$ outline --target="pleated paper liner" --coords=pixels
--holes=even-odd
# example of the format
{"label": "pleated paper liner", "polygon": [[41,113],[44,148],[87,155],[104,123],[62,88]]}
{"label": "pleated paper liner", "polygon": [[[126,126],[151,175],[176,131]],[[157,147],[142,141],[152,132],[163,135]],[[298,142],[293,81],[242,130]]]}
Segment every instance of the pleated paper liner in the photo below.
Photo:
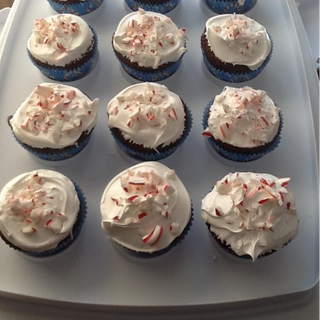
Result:
{"label": "pleated paper liner", "polygon": [[57,12],[63,14],[72,14],[77,15],[79,16],[88,14],[97,9],[102,4],[104,0],[71,0],[67,1],[55,0],[47,0],[52,8]]}
{"label": "pleated paper liner", "polygon": [[151,11],[160,13],[164,14],[173,10],[180,2],[180,0],[169,0],[165,2],[161,1],[158,2],[160,3],[152,3],[142,2],[138,0],[125,0],[126,4],[128,5],[131,10],[136,11],[140,8],[144,9],[146,11]]}

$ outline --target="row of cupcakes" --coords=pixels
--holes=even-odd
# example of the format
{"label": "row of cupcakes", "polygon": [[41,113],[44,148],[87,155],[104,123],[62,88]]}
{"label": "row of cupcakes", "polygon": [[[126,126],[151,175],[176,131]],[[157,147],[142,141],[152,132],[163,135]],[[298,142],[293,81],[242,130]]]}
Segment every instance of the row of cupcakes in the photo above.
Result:
{"label": "row of cupcakes", "polygon": [[[98,8],[102,4],[104,0],[48,0],[49,3],[54,10],[60,13],[69,13],[79,15],[84,15],[92,12]],[[205,0],[206,5],[213,11],[220,14],[225,13],[245,13],[253,8],[256,4],[258,0]],[[179,4],[181,0],[124,0],[129,7],[129,8],[136,11],[140,8],[149,11],[157,12],[163,14],[171,11]]]}
{"label": "row of cupcakes", "polygon": [[[127,154],[136,159],[144,161],[156,161],[164,158],[175,152],[187,138],[191,130],[193,122],[191,111],[180,97],[165,86],[157,83],[140,83],[128,87],[112,98],[107,107],[108,123],[111,133],[119,147]],[[92,100],[77,88],[65,85],[52,83],[44,83],[37,86],[29,96],[8,120],[14,136],[21,146],[34,155],[44,160],[55,161],[67,159],[79,153],[88,143],[97,121],[97,108],[99,99]],[[202,123],[204,131],[202,135],[208,138],[209,143],[219,154],[228,159],[239,162],[246,162],[258,159],[275,149],[278,145],[283,124],[282,113],[265,91],[245,87],[241,88],[226,87],[204,110]]]}
{"label": "row of cupcakes", "polygon": [[[178,28],[171,19],[164,15],[140,9],[137,11],[127,15],[121,20],[112,37],[112,46],[115,54],[124,70],[132,77],[139,80],[152,82],[164,80],[169,77],[177,71],[186,52],[186,30]],[[227,14],[213,17],[208,20],[201,38],[201,46],[204,62],[209,71],[216,77],[222,80],[230,82],[244,82],[256,77],[270,61],[273,49],[273,44],[271,38],[265,28],[256,21],[244,15],[237,15]],[[58,81],[74,81],[87,75],[94,67],[98,58],[98,38],[96,32],[80,17],[68,14],[61,14],[43,19],[35,20],[34,29],[27,43],[29,57],[35,66],[48,78]]]}
{"label": "row of cupcakes", "polygon": [[[193,214],[192,202],[186,188],[174,171],[157,162],[144,162],[127,169],[113,178],[106,187],[103,193],[100,204],[102,228],[113,242],[139,257],[153,257],[167,252],[177,245],[187,234],[192,224]],[[248,172],[237,172],[228,174],[215,184],[214,188],[202,199],[201,215],[216,243],[229,252],[239,257],[255,260],[279,250],[296,236],[298,228],[298,218],[293,195],[288,188],[289,178],[280,179],[272,175]],[[0,236],[10,247],[30,256],[41,258],[58,254],[70,246],[79,235],[87,214],[86,200],[80,188],[66,176],[54,171],[41,169],[22,174],[9,181],[0,192]]]}

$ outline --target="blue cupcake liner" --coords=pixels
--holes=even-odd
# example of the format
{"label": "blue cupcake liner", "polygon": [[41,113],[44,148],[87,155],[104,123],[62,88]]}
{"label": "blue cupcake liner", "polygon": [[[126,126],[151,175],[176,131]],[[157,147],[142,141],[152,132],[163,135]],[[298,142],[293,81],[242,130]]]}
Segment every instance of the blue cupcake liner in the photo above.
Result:
{"label": "blue cupcake liner", "polygon": [[256,4],[258,0],[246,0],[244,4],[242,5],[236,0],[205,0],[206,5],[213,11],[216,13],[221,14],[229,14],[233,13],[242,14],[247,12],[253,8]]}
{"label": "blue cupcake liner", "polygon": [[127,5],[128,5],[131,10],[136,11],[140,8],[141,8],[147,11],[151,11],[160,13],[164,14],[171,11],[179,4],[180,0],[168,0],[167,2],[160,4],[153,4],[143,3],[138,0],[125,0]]}
{"label": "blue cupcake liner", "polygon": [[129,254],[135,257],[144,259],[148,259],[158,257],[168,252],[178,245],[186,236],[188,233],[193,223],[194,217],[193,206],[191,201],[191,214],[190,219],[187,225],[181,234],[181,235],[174,239],[173,241],[168,247],[158,251],[152,253],[146,252],[141,252],[132,250],[114,241],[114,243],[118,246],[122,248]]}
{"label": "blue cupcake liner", "polygon": [[77,220],[74,226],[71,234],[61,241],[59,243],[56,248],[41,252],[33,252],[21,250],[22,253],[32,257],[41,258],[52,256],[58,254],[66,249],[76,240],[79,235],[86,218],[87,210],[87,206],[86,199],[83,193],[83,192],[77,184],[73,182],[76,191],[80,202],[80,206],[78,215]]}
{"label": "blue cupcake liner", "polygon": [[169,150],[158,153],[153,153],[151,154],[146,152],[142,152],[136,151],[129,147],[112,132],[111,127],[110,130],[112,135],[115,140],[120,148],[127,154],[133,158],[138,160],[145,161],[157,161],[165,158],[169,156],[177,150],[183,143],[186,139],[190,132],[192,127],[193,121],[192,115],[190,110],[186,107],[187,112],[188,116],[188,120],[186,129],[182,136],[179,140],[179,143],[170,149]]}
{"label": "blue cupcake liner", "polygon": [[144,72],[137,70],[120,60],[119,61],[123,69],[132,77],[138,80],[145,82],[157,82],[166,79],[172,75],[177,71],[180,66],[182,59],[183,54],[178,60],[168,67],[164,69],[158,70],[150,68],[153,71],[148,72]]}
{"label": "blue cupcake liner", "polygon": [[61,82],[66,82],[78,80],[88,75],[95,65],[98,59],[98,38],[96,32],[91,28],[94,35],[95,42],[93,48],[93,56],[80,66],[71,70],[67,69],[62,69],[61,67],[55,68],[53,65],[50,69],[39,65],[32,59],[28,49],[28,55],[32,63],[47,77],[53,80]]}
{"label": "blue cupcake liner", "polygon": [[[276,149],[279,144],[281,140],[281,133],[283,126],[283,116],[281,112],[279,112],[280,120],[280,126],[279,131],[274,139],[271,144],[266,147],[263,152],[243,154],[230,151],[224,148],[216,142],[215,137],[206,138],[208,141],[210,146],[219,154],[223,157],[230,160],[237,162],[248,162],[256,160],[271,152]],[[202,121],[202,126],[205,131],[208,125],[208,119],[210,108],[213,103],[212,99],[207,106],[204,111]]]}
{"label": "blue cupcake liner", "polygon": [[269,36],[271,43],[271,49],[269,54],[266,59],[263,63],[257,70],[253,70],[249,72],[243,73],[233,73],[226,71],[220,69],[215,67],[210,63],[205,54],[202,48],[201,47],[203,58],[204,63],[210,73],[219,79],[227,82],[236,83],[245,82],[250,80],[254,78],[260,74],[261,72],[269,62],[271,58],[273,51],[273,41],[271,37]]}
{"label": "blue cupcake liner", "polygon": [[72,147],[70,149],[61,151],[62,150],[56,149],[56,153],[43,153],[36,151],[29,146],[19,140],[16,136],[12,130],[12,133],[15,139],[22,147],[33,155],[41,159],[49,161],[60,161],[68,159],[74,156],[84,149],[85,147],[88,143],[91,137],[92,131],[91,132],[80,144],[76,144]]}
{"label": "blue cupcake liner", "polygon": [[80,16],[81,15],[85,15],[95,10],[102,4],[104,0],[92,0],[80,1],[77,3],[72,4],[58,3],[54,1],[48,0],[47,0],[52,8],[56,11],[62,14],[72,14]]}

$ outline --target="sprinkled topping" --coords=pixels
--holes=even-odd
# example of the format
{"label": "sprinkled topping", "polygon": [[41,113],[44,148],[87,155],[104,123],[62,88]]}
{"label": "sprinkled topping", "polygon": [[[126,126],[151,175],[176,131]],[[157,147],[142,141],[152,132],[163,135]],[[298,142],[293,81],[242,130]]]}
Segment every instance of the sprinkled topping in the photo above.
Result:
{"label": "sprinkled topping", "polygon": [[44,83],[37,86],[31,94],[19,108],[10,121],[10,123],[16,136],[23,142],[31,146],[42,148],[46,147],[55,148],[59,148],[74,144],[80,137],[83,132],[90,132],[95,125],[97,109],[98,99],[92,101],[79,90],[72,87],[58,84]]}
{"label": "sprinkled topping", "polygon": [[[167,177],[166,173],[172,174],[171,170],[161,164],[154,162],[146,162],[130,168],[117,176],[110,182],[105,191],[101,201],[102,225],[108,235],[121,244],[134,250],[148,252],[152,252],[160,250],[164,248],[172,242],[176,236],[180,235],[190,219],[190,199],[180,180],[176,176],[172,179]],[[129,244],[126,239],[131,239]]]}
{"label": "sprinkled topping", "polygon": [[[202,217],[210,226],[211,231],[215,233],[218,237],[227,242],[238,255],[242,255],[249,254],[254,261],[259,255],[272,250],[278,250],[286,243],[296,235],[298,224],[297,214],[292,193],[286,187],[282,186],[284,180],[288,183],[289,179],[279,179],[271,175],[265,174],[258,174],[247,172],[231,173],[218,182],[212,191],[202,200]],[[227,179],[228,184],[224,183]],[[262,245],[259,244],[260,238]]]}
{"label": "sprinkled topping", "polygon": [[237,88],[225,87],[222,93],[216,96],[213,104],[210,109],[210,114],[208,122],[208,126],[202,135],[209,137],[213,136],[217,139],[234,146],[246,148],[260,146],[272,141],[278,132],[280,123],[279,110],[274,104],[272,100],[268,97],[266,92],[261,90],[255,90],[249,87]]}
{"label": "sprinkled topping", "polygon": [[184,44],[185,40],[185,29],[178,30],[177,26],[171,21],[171,19],[161,14],[152,12],[147,12],[140,8],[139,10],[126,16],[120,23],[115,33],[113,43],[115,50],[126,56],[133,62],[137,62],[142,67],[151,67],[157,69],[159,65],[173,61],[177,61],[186,51]]}
{"label": "sprinkled topping", "polygon": [[57,172],[46,170],[39,170],[23,174],[10,181],[2,190],[0,194],[0,229],[3,235],[11,242],[15,245],[27,251],[44,251],[55,247],[58,243],[72,232],[72,228],[78,214],[79,208],[79,201],[73,183],[67,178]]}
{"label": "sprinkled topping", "polygon": [[169,91],[165,86],[154,83],[143,83],[131,86],[125,89],[109,102],[107,109],[109,116],[109,126],[119,128],[126,139],[131,140],[138,144],[142,144],[144,147],[156,149],[160,145],[166,146],[180,138],[184,130],[185,112],[180,98],[175,94]]}
{"label": "sprinkled topping", "polygon": [[[164,180],[153,171],[141,172],[143,171],[133,171],[129,170],[121,176],[121,187],[125,190],[125,194],[117,198],[113,197],[109,198],[119,207],[121,207],[121,213],[117,212],[116,216],[118,217],[117,221],[121,224],[134,223],[143,218],[150,217],[153,219],[155,215],[159,217],[161,216],[166,217],[171,214],[168,206],[169,196],[175,192],[175,189],[167,184]],[[128,220],[128,215],[131,218]]]}
{"label": "sprinkled topping", "polygon": [[41,61],[52,65],[63,66],[77,59],[89,49],[93,37],[93,33],[85,21],[81,18],[77,16],[69,14],[53,15],[45,19],[36,19],[34,22],[34,29],[28,41],[28,49],[34,57]]}
{"label": "sprinkled topping", "polygon": [[268,56],[271,50],[271,42],[265,28],[254,20],[244,15],[236,14],[226,14],[213,17],[208,20],[206,24],[206,34],[210,47],[217,57],[224,62],[233,64],[234,65],[243,65],[248,66],[251,70],[255,70],[259,68]]}

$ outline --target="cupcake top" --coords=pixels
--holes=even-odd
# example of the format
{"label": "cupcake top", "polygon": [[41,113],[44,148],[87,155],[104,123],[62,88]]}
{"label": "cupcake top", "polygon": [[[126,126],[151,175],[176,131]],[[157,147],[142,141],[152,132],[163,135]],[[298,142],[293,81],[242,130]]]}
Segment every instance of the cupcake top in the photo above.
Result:
{"label": "cupcake top", "polygon": [[265,28],[260,24],[254,20],[244,15],[236,14],[225,14],[212,17],[206,23],[206,35],[209,45],[215,56],[225,63],[229,63],[235,65],[242,65],[246,66],[252,70],[258,69],[267,58],[271,51],[271,41]]}
{"label": "cupcake top", "polygon": [[10,125],[16,137],[22,142],[34,148],[61,148],[74,145],[84,132],[89,133],[95,126],[97,119],[97,109],[98,99],[92,101],[78,89],[70,86],[52,83],[43,83],[38,85],[26,100],[21,105],[10,120]]}
{"label": "cupcake top", "polygon": [[113,41],[113,46],[115,50],[125,56],[132,62],[136,62],[141,67],[149,67],[156,69],[163,64],[177,61],[186,52],[185,43],[185,29],[180,29],[174,24],[170,18],[158,13],[145,11],[140,9],[136,12],[130,13],[121,20],[114,34]]}
{"label": "cupcake top", "polygon": [[264,90],[255,90],[249,87],[235,88],[226,86],[221,94],[217,95],[210,109],[208,122],[208,126],[202,135],[214,136],[214,138],[230,145],[242,148],[251,148],[267,144],[273,140],[279,131],[280,121],[279,110]]}
{"label": "cupcake top", "polygon": [[101,201],[102,227],[105,230],[109,237],[121,245],[134,251],[151,253],[166,248],[171,244],[173,240],[181,234],[187,225],[191,217],[191,202],[187,191],[182,183],[173,170],[157,162],[145,162],[134,166],[122,172],[118,175],[109,183],[104,192]]}
{"label": "cupcake top", "polygon": [[170,91],[163,85],[155,83],[140,83],[126,88],[122,91],[114,98],[109,103],[107,109],[109,117],[109,126],[120,129],[125,139],[132,141],[137,144],[143,145],[144,147],[156,149],[159,145],[166,146],[180,138],[184,132],[185,112],[182,102],[178,95]]}
{"label": "cupcake top", "polygon": [[48,18],[35,20],[34,24],[34,28],[27,44],[28,49],[32,56],[44,63],[56,66],[64,66],[80,58],[84,54],[85,54],[91,45],[94,35],[87,23],[81,18],[75,15],[67,14],[61,14],[48,17]]}
{"label": "cupcake top", "polygon": [[72,234],[72,229],[78,215],[80,204],[77,193],[73,184],[68,178],[57,172],[49,170],[36,170],[18,176],[6,184],[0,193],[0,232],[7,240],[15,246],[25,251],[40,252],[55,248],[60,241]]}
{"label": "cupcake top", "polygon": [[227,175],[216,184],[214,188],[202,201],[202,217],[206,223],[210,225],[210,230],[229,245],[238,256],[250,255],[254,261],[260,255],[280,248],[287,243],[297,235],[298,227],[298,220],[297,213],[292,192],[286,188],[291,178],[284,178],[280,179],[270,174],[261,174],[249,172],[243,172],[239,173],[231,173]]}

